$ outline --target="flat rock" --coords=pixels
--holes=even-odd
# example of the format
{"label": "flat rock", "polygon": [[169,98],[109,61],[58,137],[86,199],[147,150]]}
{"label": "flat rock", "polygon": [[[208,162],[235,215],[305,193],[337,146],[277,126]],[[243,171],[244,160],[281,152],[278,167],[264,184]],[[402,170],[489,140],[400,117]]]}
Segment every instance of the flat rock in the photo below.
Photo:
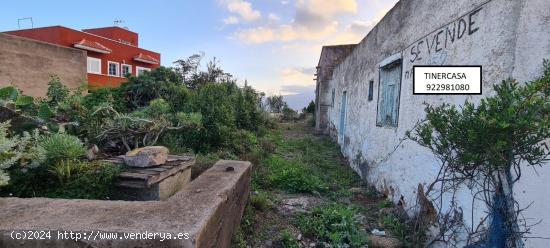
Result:
{"label": "flat rock", "polygon": [[287,216],[292,215],[296,213],[301,213],[308,212],[310,209],[323,203],[323,200],[315,197],[307,196],[297,196],[297,197],[282,199],[280,204],[277,207],[278,211],[283,214],[281,215]]}
{"label": "flat rock", "polygon": [[375,248],[398,248],[403,246],[399,240],[399,239],[391,237],[381,236],[372,235],[368,235],[369,245],[368,247]]}
{"label": "flat rock", "polygon": [[161,165],[165,163],[168,157],[169,149],[163,146],[146,146],[148,147],[139,148],[131,151],[127,153],[123,157],[125,164],[131,167],[136,167],[140,168],[153,167]]}

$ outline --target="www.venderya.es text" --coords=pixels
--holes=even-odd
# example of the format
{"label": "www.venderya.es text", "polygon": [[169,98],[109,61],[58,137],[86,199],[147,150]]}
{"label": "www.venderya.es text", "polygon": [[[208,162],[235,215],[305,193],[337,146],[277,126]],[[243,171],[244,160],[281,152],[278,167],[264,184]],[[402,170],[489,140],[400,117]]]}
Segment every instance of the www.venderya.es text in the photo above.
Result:
{"label": "www.venderya.es text", "polygon": [[10,237],[17,240],[49,240],[53,239],[66,240],[72,240],[76,241],[83,240],[157,240],[161,241],[170,240],[185,240],[190,238],[190,234],[183,232],[178,233],[160,232],[151,232],[147,231],[141,232],[126,232],[120,233],[114,232],[92,231],[38,231],[34,230],[22,231],[14,231],[11,232]]}

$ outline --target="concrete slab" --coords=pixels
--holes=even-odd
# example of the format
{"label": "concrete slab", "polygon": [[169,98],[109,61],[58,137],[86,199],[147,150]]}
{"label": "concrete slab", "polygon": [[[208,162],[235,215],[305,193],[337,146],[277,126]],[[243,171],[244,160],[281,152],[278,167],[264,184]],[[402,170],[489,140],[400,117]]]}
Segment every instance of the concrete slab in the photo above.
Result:
{"label": "concrete slab", "polygon": [[[151,201],[141,202],[119,201],[77,200],[39,198],[26,199],[16,198],[0,198],[0,247],[130,247],[229,247],[233,231],[239,224],[250,190],[251,166],[249,162],[221,160],[217,162],[214,166],[184,187],[184,189],[165,201]],[[62,238],[65,231],[81,235],[80,240]],[[172,239],[164,239],[159,234],[164,234],[166,238],[169,232]],[[37,239],[28,239],[29,234]],[[23,237],[27,235],[27,239],[15,239]],[[107,234],[111,235],[110,239],[106,239]],[[44,236],[49,232],[50,238]]]}

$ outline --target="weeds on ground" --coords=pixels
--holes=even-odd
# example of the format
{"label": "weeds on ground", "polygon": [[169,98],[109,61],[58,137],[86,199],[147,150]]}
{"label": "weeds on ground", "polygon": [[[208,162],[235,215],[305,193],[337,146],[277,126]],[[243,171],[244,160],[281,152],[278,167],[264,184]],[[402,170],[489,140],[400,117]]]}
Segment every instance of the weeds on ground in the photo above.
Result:
{"label": "weeds on ground", "polygon": [[341,204],[332,203],[314,208],[311,213],[307,213],[299,214],[296,220],[296,223],[299,228],[306,236],[329,243],[334,246],[349,245],[353,247],[359,247],[367,243],[366,234],[357,220],[358,214],[358,210],[352,207]]}
{"label": "weeds on ground", "polygon": [[263,211],[270,209],[273,207],[273,202],[270,195],[266,192],[261,191],[257,191],[255,194],[250,197],[250,203],[256,210]]}
{"label": "weeds on ground", "polygon": [[405,240],[407,233],[407,229],[406,225],[402,223],[399,219],[399,218],[392,214],[389,214],[382,216],[380,222],[383,226],[385,229],[390,231],[392,235],[396,237],[402,241],[406,241]]}
{"label": "weeds on ground", "polygon": [[390,200],[386,199],[385,199],[382,201],[378,202],[377,207],[379,209],[388,208],[393,206],[393,204]]}
{"label": "weeds on ground", "polygon": [[296,161],[292,161],[286,160],[277,155],[272,155],[264,161],[264,165],[269,171],[266,180],[269,187],[283,190],[290,193],[309,193],[318,194],[322,192],[326,192],[328,189],[327,185],[316,174],[316,173],[309,168],[300,164]]}
{"label": "weeds on ground", "polygon": [[282,247],[289,248],[299,248],[300,246],[298,242],[293,236],[289,230],[285,229],[281,231],[279,237],[279,242],[280,242]]}

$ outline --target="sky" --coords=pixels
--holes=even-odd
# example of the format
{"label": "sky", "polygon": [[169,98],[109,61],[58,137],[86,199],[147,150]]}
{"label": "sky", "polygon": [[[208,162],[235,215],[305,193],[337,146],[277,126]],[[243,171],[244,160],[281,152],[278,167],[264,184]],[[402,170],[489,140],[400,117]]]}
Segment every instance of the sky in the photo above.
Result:
{"label": "sky", "polygon": [[[215,56],[225,71],[234,75],[241,85],[246,80],[250,85],[268,95],[279,94],[285,95],[291,107],[300,108],[314,98],[315,83],[313,79],[322,45],[331,45],[358,43],[398,0],[183,0],[131,1],[122,0],[114,1],[64,1],[33,1],[4,1],[0,10],[0,31],[18,30],[18,19],[32,17],[34,27],[60,25],[75,29],[82,29],[109,26],[113,26],[115,20],[122,20],[122,25],[139,34],[140,47],[161,53],[162,66],[173,66],[173,62],[199,52],[205,52],[207,61]],[[21,28],[30,28],[31,24],[29,20],[21,20]]]}

